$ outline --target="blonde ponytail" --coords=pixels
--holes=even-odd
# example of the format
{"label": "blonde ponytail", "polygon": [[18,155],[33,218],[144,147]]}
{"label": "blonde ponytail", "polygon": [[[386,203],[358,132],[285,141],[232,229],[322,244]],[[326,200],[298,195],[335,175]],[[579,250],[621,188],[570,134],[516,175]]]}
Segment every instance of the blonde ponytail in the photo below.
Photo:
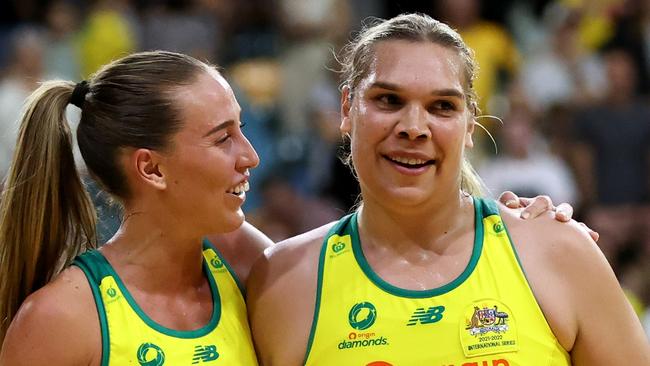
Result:
{"label": "blonde ponytail", "polygon": [[21,304],[27,296],[46,284],[78,254],[87,248],[96,246],[95,231],[96,220],[94,208],[77,172],[73,158],[71,133],[65,115],[65,110],[74,87],[73,83],[65,81],[50,81],[44,83],[29,96],[24,109],[15,153],[0,201],[0,346],[8,327]]}

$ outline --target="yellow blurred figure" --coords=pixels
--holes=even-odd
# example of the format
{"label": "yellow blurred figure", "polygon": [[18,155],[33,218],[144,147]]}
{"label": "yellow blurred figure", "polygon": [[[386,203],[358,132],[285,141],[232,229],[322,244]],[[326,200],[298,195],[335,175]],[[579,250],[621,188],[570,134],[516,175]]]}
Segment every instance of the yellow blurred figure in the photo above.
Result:
{"label": "yellow blurred figure", "polygon": [[90,14],[87,22],[81,34],[80,41],[80,60],[81,70],[84,76],[87,77],[99,69],[99,67],[119,57],[132,52],[136,51],[136,44],[134,35],[131,27],[125,16],[115,7],[101,6]]}
{"label": "yellow blurred figure", "polygon": [[[475,52],[475,59],[478,64],[478,77],[474,83],[474,89],[479,97],[479,106],[483,113],[495,113],[489,109],[492,97],[507,88],[507,81],[517,74],[520,58],[519,53],[512,38],[504,28],[498,24],[482,19],[480,15],[480,0],[442,0],[437,3],[437,9],[443,20],[458,31],[467,45]],[[506,75],[505,85],[499,85],[502,72]]]}
{"label": "yellow blurred figure", "polygon": [[515,75],[518,69],[520,62],[520,56],[510,35],[501,27],[497,24],[484,21],[480,21],[465,29],[460,30],[459,32],[466,43],[475,53],[475,58],[479,66],[478,78],[475,83],[475,89],[477,93],[481,98],[479,102],[480,107],[483,112],[490,113],[488,106],[490,99],[498,89],[499,73],[503,71],[510,75]]}
{"label": "yellow blurred figure", "polygon": [[580,43],[588,50],[595,51],[609,40],[613,35],[615,23],[612,16],[616,9],[624,5],[624,0],[559,0],[559,4],[571,11],[579,12],[580,18],[578,28],[579,26]]}

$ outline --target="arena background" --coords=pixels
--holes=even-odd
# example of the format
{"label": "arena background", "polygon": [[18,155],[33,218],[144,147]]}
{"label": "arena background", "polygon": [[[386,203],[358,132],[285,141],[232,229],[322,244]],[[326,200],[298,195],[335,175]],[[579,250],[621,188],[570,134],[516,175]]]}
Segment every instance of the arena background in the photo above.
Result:
{"label": "arena background", "polygon": [[[484,117],[478,119],[497,140],[498,153],[487,134],[477,130],[479,145],[472,154],[473,162],[493,194],[508,189],[524,196],[547,194],[556,202],[570,202],[576,210],[575,217],[601,233],[600,244],[650,335],[650,248],[650,0],[481,0],[398,1],[380,0],[114,0],[86,1],[6,0],[0,3],[0,178],[6,174],[14,148],[19,114],[24,100],[41,80],[55,78],[79,81],[96,71],[100,65],[133,51],[163,49],[186,53],[219,65],[235,89],[246,123],[245,132],[261,156],[261,166],[253,172],[246,206],[247,218],[276,241],[332,220],[354,206],[358,192],[354,178],[336,156],[343,148],[338,130],[338,78],[335,54],[369,16],[385,18],[409,11],[425,12],[454,26],[475,51],[481,71],[476,85]],[[108,239],[120,223],[119,211],[88,177],[86,181],[99,210],[101,239]],[[79,110],[70,106],[68,113],[72,125],[77,122]]]}

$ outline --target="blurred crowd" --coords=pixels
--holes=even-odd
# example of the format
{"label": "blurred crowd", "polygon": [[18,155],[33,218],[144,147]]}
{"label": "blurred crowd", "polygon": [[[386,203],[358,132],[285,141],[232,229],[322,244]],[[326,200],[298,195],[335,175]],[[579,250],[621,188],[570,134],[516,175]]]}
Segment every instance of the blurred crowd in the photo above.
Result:
{"label": "blurred crowd", "polygon": [[[338,159],[345,147],[338,130],[339,97],[336,53],[369,16],[384,18],[411,11],[427,13],[457,29],[476,54],[480,69],[476,87],[480,100],[482,130],[477,130],[478,145],[471,154],[473,163],[493,194],[509,189],[524,197],[547,193],[556,203],[569,202],[576,208],[575,217],[601,233],[599,244],[650,332],[650,255],[650,0],[439,0],[435,1],[337,0],[6,0],[0,4],[0,178],[6,174],[13,152],[22,102],[41,80],[56,78],[80,81],[114,58],[134,51],[162,49],[186,53],[219,65],[235,89],[243,111],[244,131],[259,153],[262,163],[253,173],[246,205],[247,218],[276,241],[340,217],[357,203],[358,188],[349,168]],[[87,186],[100,210],[100,237],[107,239],[120,223],[119,210],[88,177]],[[73,107],[67,112],[74,125],[79,111]]]}

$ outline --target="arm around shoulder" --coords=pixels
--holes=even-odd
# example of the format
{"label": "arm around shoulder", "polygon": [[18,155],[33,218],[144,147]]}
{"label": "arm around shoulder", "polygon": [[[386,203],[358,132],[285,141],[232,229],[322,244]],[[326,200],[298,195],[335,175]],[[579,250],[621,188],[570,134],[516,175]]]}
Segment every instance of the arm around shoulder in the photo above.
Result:
{"label": "arm around shoulder", "polygon": [[0,365],[22,366],[33,365],[99,365],[101,357],[101,339],[98,318],[91,291],[82,272],[77,267],[72,267],[60,275],[56,280],[29,296],[22,305],[9,328],[0,353]]}
{"label": "arm around shoulder", "polygon": [[265,249],[273,245],[273,242],[263,233],[248,222],[244,222],[238,229],[232,232],[224,234],[214,234],[207,237],[210,242],[214,244],[232,267],[241,283],[246,286],[249,274],[254,263],[262,254]]}
{"label": "arm around shoulder", "polygon": [[322,239],[327,231],[325,227],[282,242],[266,250],[264,254],[254,265],[249,281],[247,303],[252,332],[259,360],[262,365],[276,365],[289,366],[302,364],[305,354],[314,312],[318,270],[318,261]]}

